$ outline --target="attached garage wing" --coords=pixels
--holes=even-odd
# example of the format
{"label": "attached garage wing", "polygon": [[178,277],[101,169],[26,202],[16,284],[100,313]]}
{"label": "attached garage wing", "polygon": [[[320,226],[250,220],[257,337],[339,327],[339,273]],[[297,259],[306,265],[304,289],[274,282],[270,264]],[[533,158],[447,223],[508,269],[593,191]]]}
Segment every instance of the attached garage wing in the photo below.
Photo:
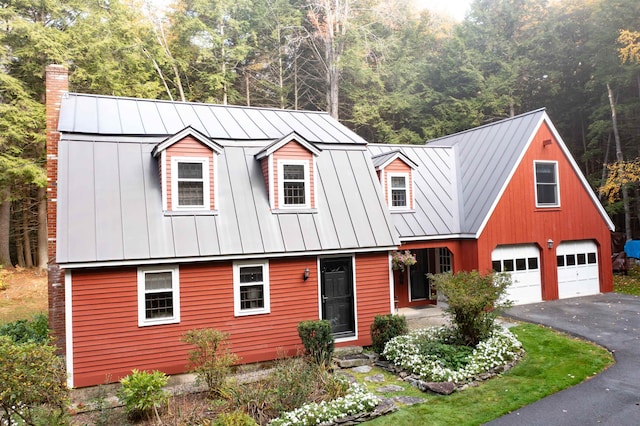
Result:
{"label": "attached garage wing", "polygon": [[506,272],[510,274],[512,280],[512,284],[509,288],[507,294],[507,299],[517,305],[522,304],[541,302],[542,298],[540,263],[540,252],[536,245],[532,244],[524,244],[522,245],[502,245],[493,250],[492,255],[492,267],[497,272]]}
{"label": "attached garage wing", "polygon": [[586,241],[578,241],[564,242],[559,245],[557,249],[558,287],[558,293],[560,299],[580,296],[591,295],[600,293],[599,270],[597,254],[597,245],[592,241],[588,240]]}

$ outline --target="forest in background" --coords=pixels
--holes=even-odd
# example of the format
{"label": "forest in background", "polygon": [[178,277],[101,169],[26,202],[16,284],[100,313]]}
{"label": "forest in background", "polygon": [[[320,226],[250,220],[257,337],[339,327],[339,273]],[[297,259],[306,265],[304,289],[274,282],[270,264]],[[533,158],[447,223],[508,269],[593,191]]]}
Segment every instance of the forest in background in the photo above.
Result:
{"label": "forest in background", "polygon": [[65,64],[70,70],[70,89],[75,92],[238,105],[326,111],[370,142],[416,144],[545,106],[553,122],[595,190],[603,189],[600,196],[619,230],[640,238],[640,3],[636,0],[474,0],[464,21],[458,22],[414,7],[411,0],[175,0],[163,14],[152,3],[141,0],[0,0],[0,264],[47,267],[45,166],[44,67],[51,63]]}

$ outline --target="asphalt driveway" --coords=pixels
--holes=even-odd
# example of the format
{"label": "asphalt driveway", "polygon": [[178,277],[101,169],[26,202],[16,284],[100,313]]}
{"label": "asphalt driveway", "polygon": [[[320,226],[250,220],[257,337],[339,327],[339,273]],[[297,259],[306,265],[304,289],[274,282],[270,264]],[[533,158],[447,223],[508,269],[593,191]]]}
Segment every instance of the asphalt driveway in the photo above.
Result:
{"label": "asphalt driveway", "polygon": [[553,301],[512,307],[506,315],[518,320],[542,324],[567,333],[593,341],[613,352],[616,364],[595,377],[580,384],[545,398],[489,423],[491,425],[593,425],[597,424],[614,425],[640,425],[640,297],[610,293],[598,295]]}

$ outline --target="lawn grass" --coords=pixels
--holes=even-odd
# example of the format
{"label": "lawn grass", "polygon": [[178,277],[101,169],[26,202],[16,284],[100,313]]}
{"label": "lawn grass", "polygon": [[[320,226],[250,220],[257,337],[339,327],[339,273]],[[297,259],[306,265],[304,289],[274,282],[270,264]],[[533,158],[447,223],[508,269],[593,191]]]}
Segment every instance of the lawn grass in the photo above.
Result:
{"label": "lawn grass", "polygon": [[618,293],[640,296],[640,267],[636,266],[629,270],[627,275],[622,275],[614,274],[614,291]]}
{"label": "lawn grass", "polygon": [[[379,425],[407,426],[419,424],[440,425],[476,425],[485,423],[556,392],[579,383],[593,376],[613,363],[613,358],[605,349],[590,343],[561,334],[537,325],[525,324],[510,329],[519,338],[527,352],[525,358],[516,366],[508,372],[481,384],[447,396],[439,396],[423,393],[403,382],[399,382],[396,377],[385,373],[385,384],[397,384],[404,387],[405,391],[381,396],[392,396],[398,394],[426,398],[426,403],[403,407],[396,413],[376,419],[366,424],[374,426]],[[377,383],[366,383],[372,392],[383,384]],[[356,377],[360,382],[363,377]],[[367,375],[380,373],[376,371]]]}

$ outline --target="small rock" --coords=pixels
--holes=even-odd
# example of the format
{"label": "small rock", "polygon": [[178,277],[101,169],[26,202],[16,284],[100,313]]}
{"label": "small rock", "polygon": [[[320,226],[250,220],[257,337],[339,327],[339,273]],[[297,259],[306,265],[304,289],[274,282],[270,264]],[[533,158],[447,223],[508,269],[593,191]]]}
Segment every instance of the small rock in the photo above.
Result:
{"label": "small rock", "polygon": [[343,372],[340,372],[336,374],[338,374],[343,377],[350,383],[355,383],[356,381],[356,377],[351,374]]}
{"label": "small rock", "polygon": [[402,386],[394,385],[388,385],[377,388],[376,391],[381,393],[396,392],[402,391],[404,389]]}
{"label": "small rock", "polygon": [[454,392],[456,388],[455,384],[451,382],[423,382],[424,387],[428,390],[432,392],[444,395],[448,395]]}
{"label": "small rock", "polygon": [[371,371],[372,369],[372,367],[368,365],[363,365],[365,366],[360,366],[352,368],[352,371],[356,373],[367,373]]}
{"label": "small rock", "polygon": [[373,382],[375,383],[379,383],[384,382],[384,375],[382,374],[375,374],[377,375],[369,376],[365,377],[365,381]]}

